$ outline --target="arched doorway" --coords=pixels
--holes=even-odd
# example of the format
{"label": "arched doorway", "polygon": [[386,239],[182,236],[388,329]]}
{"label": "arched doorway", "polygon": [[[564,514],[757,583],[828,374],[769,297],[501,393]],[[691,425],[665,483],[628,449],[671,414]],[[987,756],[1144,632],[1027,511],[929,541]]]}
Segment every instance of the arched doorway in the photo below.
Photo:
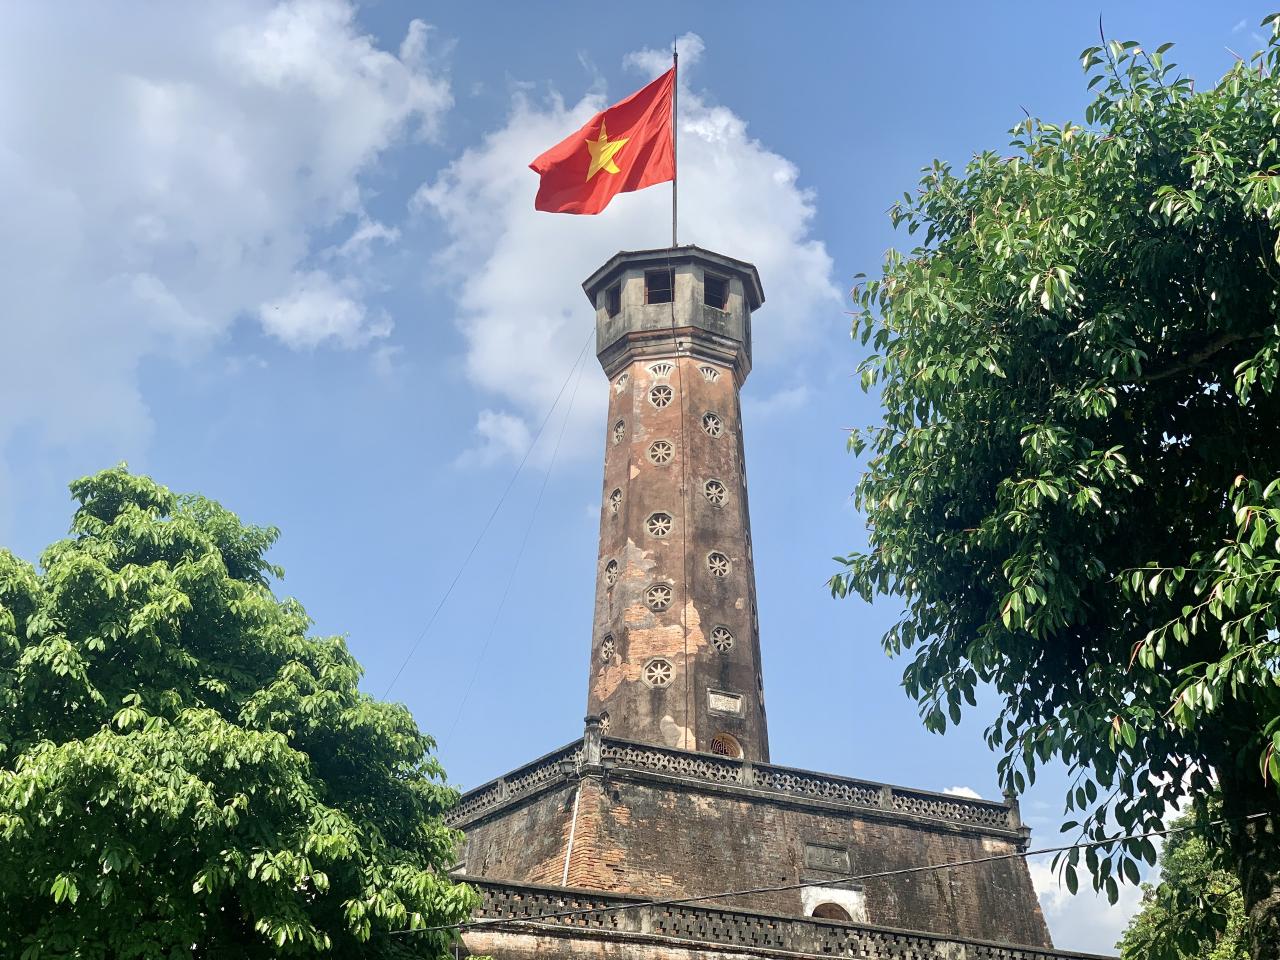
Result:
{"label": "arched doorway", "polygon": [[811,915],[817,919],[833,920],[847,922],[851,922],[852,918],[848,911],[840,905],[829,902],[825,902],[816,906]]}

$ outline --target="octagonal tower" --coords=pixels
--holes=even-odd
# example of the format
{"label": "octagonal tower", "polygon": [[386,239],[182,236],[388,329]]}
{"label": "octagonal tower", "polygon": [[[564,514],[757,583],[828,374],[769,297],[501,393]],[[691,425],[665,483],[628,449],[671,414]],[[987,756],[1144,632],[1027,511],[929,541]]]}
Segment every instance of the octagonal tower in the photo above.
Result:
{"label": "octagonal tower", "polygon": [[764,300],[758,273],[750,264],[692,246],[618,253],[582,285],[596,310],[597,354],[610,383],[600,541],[587,712],[600,716],[610,737],[761,761],[769,760],[739,394],[751,366],[751,314]]}

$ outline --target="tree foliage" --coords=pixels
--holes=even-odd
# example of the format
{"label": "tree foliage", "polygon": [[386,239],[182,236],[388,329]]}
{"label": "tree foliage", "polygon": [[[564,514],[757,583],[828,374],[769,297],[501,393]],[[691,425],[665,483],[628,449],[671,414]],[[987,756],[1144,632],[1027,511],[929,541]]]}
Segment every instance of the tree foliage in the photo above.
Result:
{"label": "tree foliage", "polygon": [[[1280,957],[1280,845],[1275,838],[1280,770],[1280,395],[1275,386],[1280,360],[1280,46],[1274,36],[1264,51],[1234,66],[1217,85],[1199,91],[1165,59],[1169,49],[1110,42],[1082,54],[1094,98],[1082,124],[1055,125],[1030,117],[1014,128],[1011,154],[981,153],[960,172],[936,161],[891,213],[918,240],[910,254],[888,253],[882,276],[855,287],[855,335],[874,349],[861,368],[863,386],[881,390],[884,423],[851,435],[851,448],[869,457],[854,496],[869,520],[868,548],[841,558],[832,592],[899,598],[906,611],[882,641],[889,654],[909,657],[903,680],[930,730],[944,731],[989,683],[1001,706],[987,733],[1005,786],[1021,793],[1050,758],[1064,760],[1073,774],[1065,826],[1095,840],[1161,827],[1170,804],[1222,785],[1226,830],[1211,842],[1228,847],[1252,918],[1255,956]],[[1156,855],[1149,840],[1131,839],[1065,859],[1065,881],[1075,891],[1081,869],[1113,899]]]}
{"label": "tree foliage", "polygon": [[0,955],[25,958],[273,957],[278,956],[411,957],[444,956],[449,941],[443,934],[392,936],[390,931],[463,920],[475,895],[446,877],[457,837],[440,819],[457,799],[407,710],[358,692],[360,669],[340,638],[308,637],[310,622],[298,602],[277,600],[268,584],[283,573],[263,558],[278,532],[242,524],[231,512],[200,496],[175,496],[149,479],[117,468],[77,481],[71,536],[45,550],[39,570],[0,549],[0,918]]}
{"label": "tree foliage", "polygon": [[[1248,960],[1243,944],[1244,912],[1238,877],[1220,866],[1220,851],[1212,849],[1197,829],[1197,815],[1188,814],[1173,822],[1176,829],[1159,855],[1160,883],[1143,883],[1143,901],[1118,944],[1122,960],[1145,960],[1159,956],[1188,960]],[[1216,817],[1221,805],[1215,802],[1209,806]]]}

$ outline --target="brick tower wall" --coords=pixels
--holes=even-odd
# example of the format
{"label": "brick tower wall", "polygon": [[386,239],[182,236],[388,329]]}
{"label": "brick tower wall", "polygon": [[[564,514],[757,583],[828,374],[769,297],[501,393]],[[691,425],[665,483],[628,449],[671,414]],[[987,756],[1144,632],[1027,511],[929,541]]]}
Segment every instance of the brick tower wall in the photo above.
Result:
{"label": "brick tower wall", "polygon": [[[645,270],[668,269],[663,259],[626,262],[596,290],[599,355],[610,380],[594,625],[589,675],[588,712],[604,717],[608,735],[687,750],[715,751],[763,762],[769,758],[764,704],[739,389],[749,368],[750,278],[710,257],[687,254],[671,266],[675,289],[670,302],[648,303]],[[727,294],[721,308],[705,304],[707,276],[723,280]]]}
{"label": "brick tower wall", "polygon": [[[900,816],[889,816],[773,797],[727,785],[710,786],[641,774],[613,771],[580,779],[580,793],[571,780],[525,802],[516,803],[466,826],[466,874],[497,880],[561,884],[568,853],[568,886],[659,898],[809,882],[815,887],[736,897],[724,902],[735,908],[795,916],[810,915],[815,902],[850,902],[854,920],[871,924],[1003,943],[1047,946],[1051,943],[1025,860],[1014,858],[829,887],[815,885],[832,878],[1016,853],[1022,839],[1013,831],[982,830]],[[565,841],[572,831],[572,850]]]}

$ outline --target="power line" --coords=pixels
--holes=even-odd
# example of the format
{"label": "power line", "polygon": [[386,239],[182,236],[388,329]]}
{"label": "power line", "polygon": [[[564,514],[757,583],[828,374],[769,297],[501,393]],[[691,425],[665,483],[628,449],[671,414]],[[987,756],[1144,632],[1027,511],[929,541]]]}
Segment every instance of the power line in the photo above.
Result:
{"label": "power line", "polygon": [[382,700],[388,696],[437,618],[441,610],[449,598],[482,540],[505,501],[541,436],[595,333],[593,326],[580,351],[524,454],[453,577],[431,614],[422,630],[413,643],[382,695]]}
{"label": "power line", "polygon": [[529,539],[565,434],[586,365],[582,362],[584,354],[580,353],[574,368],[578,371],[547,468],[545,472],[513,563],[509,566],[508,577],[468,683],[448,732],[441,742],[442,746],[450,742],[477,679],[486,654],[494,636]]}
{"label": "power line", "polygon": [[[1111,845],[1127,840],[1160,837],[1196,829],[1193,825],[1120,835],[1106,839],[1004,854],[824,879],[727,891],[717,893],[667,899],[638,901],[590,908],[581,908],[522,918],[492,918],[419,928],[387,931],[392,934],[457,931],[515,923],[527,923],[589,915],[621,912],[628,910],[681,905],[767,893],[784,892],[809,887],[820,887],[980,864]],[[1265,812],[1242,817],[1224,818],[1209,822],[1206,826],[1217,826],[1231,822],[1246,822],[1273,815]]]}

